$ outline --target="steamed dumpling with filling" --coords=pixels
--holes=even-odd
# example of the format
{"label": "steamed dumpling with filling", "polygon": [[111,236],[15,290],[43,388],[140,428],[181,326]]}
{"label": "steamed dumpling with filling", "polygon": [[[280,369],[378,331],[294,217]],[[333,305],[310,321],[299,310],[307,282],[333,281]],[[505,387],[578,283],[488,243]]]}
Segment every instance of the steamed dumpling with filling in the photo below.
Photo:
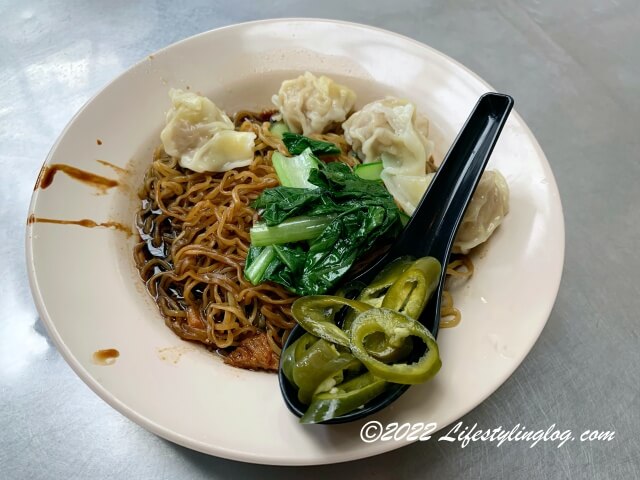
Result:
{"label": "steamed dumpling with filling", "polygon": [[248,166],[253,161],[255,134],[250,132],[238,132],[234,130],[234,125],[227,115],[208,98],[178,89],[172,89],[168,92],[172,102],[172,107],[167,114],[165,127],[160,134],[165,153],[178,158],[181,166],[197,172],[222,172],[232,169]]}
{"label": "steamed dumpling with filling", "polygon": [[352,147],[360,159],[365,163],[382,161],[383,165],[381,177],[386,187],[406,213],[412,215],[430,180],[427,162],[433,151],[433,143],[428,139],[429,127],[428,120],[417,112],[415,105],[406,100],[390,97],[369,103],[343,123],[345,139]]}
{"label": "steamed dumpling with filling", "polygon": [[496,170],[484,172],[464,216],[456,237],[453,247],[453,253],[467,253],[473,248],[486,241],[501,223],[509,210],[509,190],[507,182],[501,173]]}
{"label": "steamed dumpling with filling", "polygon": [[317,77],[306,71],[304,74],[294,79],[283,82],[277,95],[273,96],[272,101],[282,115],[283,120],[292,132],[301,133],[305,135],[323,133],[333,126],[342,123],[353,108],[356,98],[355,93],[347,87],[338,84],[326,76]]}
{"label": "steamed dumpling with filling", "polygon": [[352,147],[360,159],[366,163],[370,162],[383,161],[385,168],[393,168],[397,171],[405,174],[426,175],[426,163],[433,150],[433,143],[428,139],[429,129],[428,119],[417,113],[415,105],[406,100],[390,97],[386,98],[369,103],[343,123],[343,127],[345,139]]}

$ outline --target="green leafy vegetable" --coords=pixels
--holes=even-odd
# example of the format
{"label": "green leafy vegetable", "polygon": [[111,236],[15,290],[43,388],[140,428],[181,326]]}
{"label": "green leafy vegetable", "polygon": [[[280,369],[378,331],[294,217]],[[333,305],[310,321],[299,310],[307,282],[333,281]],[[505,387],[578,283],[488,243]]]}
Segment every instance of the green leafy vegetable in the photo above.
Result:
{"label": "green leafy vegetable", "polygon": [[290,271],[295,272],[300,271],[303,267],[305,258],[305,254],[301,248],[293,248],[283,245],[272,245],[280,261],[282,261]]}
{"label": "green leafy vegetable", "polygon": [[283,142],[292,155],[298,155],[309,147],[314,155],[337,155],[341,153],[341,151],[339,147],[333,143],[315,140],[305,136],[289,132],[283,132],[281,135]]}
{"label": "green leafy vegetable", "polygon": [[257,223],[250,229],[250,234],[252,245],[257,246],[262,246],[283,244],[305,240],[311,240],[319,236],[326,227],[335,217],[335,215],[323,215],[319,216],[309,216],[293,217],[288,219],[277,225],[269,226],[262,222]]}
{"label": "green leafy vegetable", "polygon": [[272,156],[272,163],[275,169],[281,185],[288,187],[301,188],[315,188],[314,185],[308,182],[309,175],[312,169],[318,169],[319,160],[312,153],[311,149],[307,148],[297,156],[287,157],[276,151]]}
{"label": "green leafy vegetable", "polygon": [[266,272],[276,257],[276,252],[273,246],[269,246],[259,251],[255,251],[253,252],[255,256],[252,260],[251,265],[247,260],[247,265],[245,269],[245,276],[249,281],[255,285],[261,282]]}
{"label": "green leafy vegetable", "polygon": [[280,284],[293,291],[299,277],[303,271],[306,254],[300,247],[282,245],[278,246],[259,247],[251,246],[246,259],[245,276],[252,284],[256,285],[267,280]]}
{"label": "green leafy vegetable", "polygon": [[[300,189],[283,186],[265,190],[253,203],[253,207],[260,211],[264,223],[253,228],[252,237],[259,238],[260,245],[252,244],[246,262],[246,270],[252,271],[253,265],[263,254],[264,249],[277,244],[296,252],[287,263],[278,255],[271,259],[259,281],[269,280],[281,284],[299,295],[311,295],[324,293],[330,290],[351,267],[359,256],[366,252],[377,242],[395,238],[402,228],[401,215],[393,199],[382,184],[361,179],[345,164],[334,162],[327,164],[319,164],[317,169],[311,169],[308,181],[317,188]],[[288,243],[283,244],[287,239],[287,222],[279,232],[277,227],[270,231],[269,227],[279,226],[292,217],[318,218],[324,216],[326,225],[321,231],[307,237],[309,244],[291,243],[300,239],[295,222],[290,221],[294,226]]]}
{"label": "green leafy vegetable", "polygon": [[296,216],[315,216],[333,213],[344,213],[352,209],[368,206],[379,206],[393,214],[393,220],[400,216],[400,212],[391,196],[386,189],[383,184],[364,180],[354,174],[348,166],[337,162],[326,164],[319,164],[319,168],[310,170],[309,182],[319,188],[305,189],[286,187],[278,187],[265,190],[253,203],[253,207],[261,211],[261,217],[268,226],[276,225],[288,218]]}

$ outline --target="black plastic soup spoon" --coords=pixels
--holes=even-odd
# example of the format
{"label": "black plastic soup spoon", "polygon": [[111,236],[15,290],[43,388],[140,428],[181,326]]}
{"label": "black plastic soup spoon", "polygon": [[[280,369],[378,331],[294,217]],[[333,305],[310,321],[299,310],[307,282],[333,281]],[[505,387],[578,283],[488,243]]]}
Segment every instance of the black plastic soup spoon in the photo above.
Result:
{"label": "black plastic soup spoon", "polygon": [[[349,279],[346,283],[359,282],[369,284],[385,265],[397,258],[409,255],[416,258],[427,256],[435,257],[443,266],[438,285],[418,320],[437,336],[440,320],[440,304],[446,273],[446,267],[454,240],[463,216],[514,103],[510,96],[497,93],[488,93],[481,96],[454,142],[405,228],[386,254],[357,277]],[[408,389],[409,385],[389,383],[385,391],[362,407],[351,412],[321,423],[333,424],[354,421],[379,411],[392,403]],[[308,407],[298,400],[296,388],[286,379],[281,367],[278,374],[282,394],[289,410],[300,418]],[[306,331],[297,324],[283,346],[283,351]],[[424,353],[424,348],[414,350],[405,362],[410,363],[417,361]]]}

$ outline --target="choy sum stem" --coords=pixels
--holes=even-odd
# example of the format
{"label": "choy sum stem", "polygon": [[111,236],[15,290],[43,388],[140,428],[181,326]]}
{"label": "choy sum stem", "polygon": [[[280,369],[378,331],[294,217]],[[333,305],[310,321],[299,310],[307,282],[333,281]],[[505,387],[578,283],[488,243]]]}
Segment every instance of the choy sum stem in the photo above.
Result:
{"label": "choy sum stem", "polygon": [[267,246],[260,254],[252,264],[246,268],[244,273],[246,278],[253,284],[256,285],[262,281],[267,268],[277,255],[273,246]]}
{"label": "choy sum stem", "polygon": [[324,215],[320,216],[312,217],[305,216],[290,218],[277,225],[272,226],[268,226],[263,222],[256,223],[250,230],[250,234],[252,245],[259,247],[269,245],[282,244],[314,239],[320,234],[336,215]]}

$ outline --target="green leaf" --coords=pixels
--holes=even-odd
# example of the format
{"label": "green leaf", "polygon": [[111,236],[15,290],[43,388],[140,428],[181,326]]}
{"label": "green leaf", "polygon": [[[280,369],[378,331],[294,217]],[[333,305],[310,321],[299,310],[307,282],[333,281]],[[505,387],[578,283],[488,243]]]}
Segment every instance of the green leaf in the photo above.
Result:
{"label": "green leaf", "polygon": [[282,132],[282,139],[289,152],[293,155],[298,155],[309,147],[314,155],[337,155],[341,153],[341,149],[333,143],[323,141],[315,140],[305,136],[289,132]]}
{"label": "green leaf", "polygon": [[281,185],[288,187],[301,188],[315,188],[314,185],[308,182],[309,175],[312,169],[318,169],[319,161],[308,147],[301,154],[291,157],[287,157],[278,152],[274,152],[271,159],[277,175],[280,181]]}
{"label": "green leaf", "polygon": [[274,245],[273,247],[278,257],[293,274],[302,271],[306,257],[306,254],[301,247],[292,247],[285,245]]}
{"label": "green leaf", "polygon": [[[318,169],[311,170],[308,181],[316,187],[305,189],[286,187],[279,187],[265,190],[252,205],[261,212],[263,224],[255,225],[252,234],[260,244],[273,243],[276,248],[276,255],[264,272],[263,281],[270,280],[280,284],[300,295],[322,294],[332,289],[358,258],[380,242],[390,241],[398,235],[402,228],[402,216],[392,197],[381,183],[360,178],[345,164],[335,162],[326,164],[320,163]],[[248,269],[257,257],[251,250],[266,248],[252,245],[247,262]],[[305,225],[314,227],[313,235],[298,236]],[[290,243],[304,238],[305,242]]]}

